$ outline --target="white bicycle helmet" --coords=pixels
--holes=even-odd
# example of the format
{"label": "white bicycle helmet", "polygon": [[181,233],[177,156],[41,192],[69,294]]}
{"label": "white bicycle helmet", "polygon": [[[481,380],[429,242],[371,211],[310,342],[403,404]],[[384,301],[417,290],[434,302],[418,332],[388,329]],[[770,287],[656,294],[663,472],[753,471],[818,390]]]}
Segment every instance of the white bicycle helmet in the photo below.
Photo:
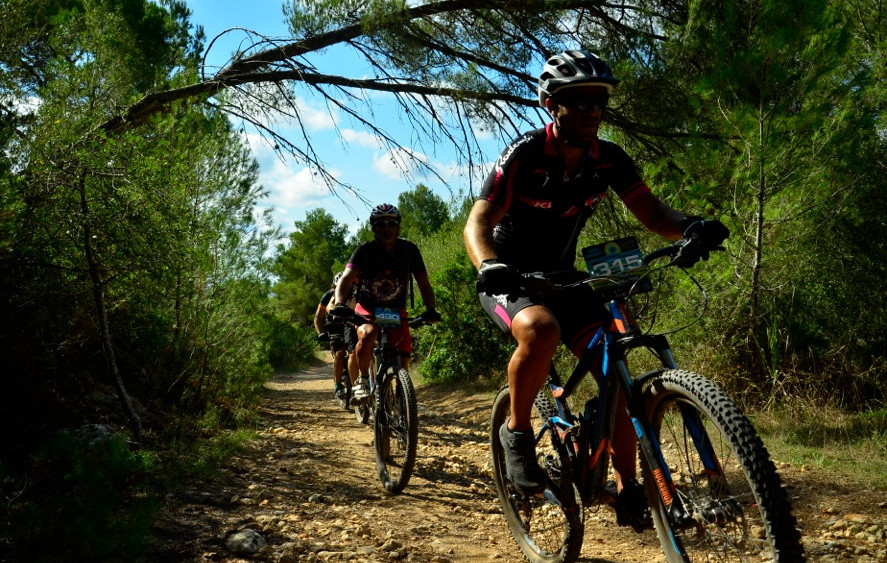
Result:
{"label": "white bicycle helmet", "polygon": [[539,78],[538,92],[540,105],[544,107],[547,99],[563,88],[578,86],[601,86],[606,88],[608,94],[612,92],[614,86],[620,81],[613,76],[609,67],[602,59],[595,54],[584,50],[567,50],[548,59]]}
{"label": "white bicycle helmet", "polygon": [[393,205],[387,203],[383,203],[372,209],[370,216],[370,224],[374,226],[377,221],[391,219],[399,221],[401,220],[401,215],[398,209]]}

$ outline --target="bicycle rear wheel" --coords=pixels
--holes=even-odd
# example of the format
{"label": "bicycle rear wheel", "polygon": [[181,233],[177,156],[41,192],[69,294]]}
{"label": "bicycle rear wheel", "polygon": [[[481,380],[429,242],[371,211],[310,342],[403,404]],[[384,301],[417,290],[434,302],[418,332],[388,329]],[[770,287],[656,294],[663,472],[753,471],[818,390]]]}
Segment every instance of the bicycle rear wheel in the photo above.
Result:
{"label": "bicycle rear wheel", "polygon": [[368,424],[370,420],[371,410],[371,397],[368,397],[358,404],[355,404],[352,399],[351,406],[355,415],[356,420],[361,424]]}
{"label": "bicycle rear wheel", "polygon": [[352,385],[347,365],[347,355],[346,357],[346,361],[341,374],[341,382],[343,386],[343,397],[337,397],[337,400],[344,410],[350,410],[350,401],[352,389]]}
{"label": "bicycle rear wheel", "polygon": [[656,499],[653,508],[654,523],[668,562],[752,562],[797,563],[805,561],[800,536],[787,494],[765,447],[747,418],[721,388],[698,374],[680,370],[667,370],[652,379],[645,389],[647,411],[678,494],[691,518],[678,529],[668,516],[656,487],[656,479],[642,455],[640,460],[649,499]]}
{"label": "bicycle rear wheel", "polygon": [[390,371],[385,375],[376,390],[376,404],[374,426],[374,442],[377,471],[381,482],[387,491],[393,494],[399,494],[409,481],[415,465],[418,436],[418,417],[415,391],[409,374],[404,368],[396,372]]}
{"label": "bicycle rear wheel", "polygon": [[[503,387],[495,398],[491,415],[490,434],[493,474],[497,492],[507,524],[515,541],[525,558],[532,563],[559,563],[576,561],[581,550],[584,532],[581,511],[576,499],[575,490],[566,471],[561,468],[559,455],[546,435],[537,443],[536,452],[541,467],[546,471],[550,480],[544,494],[531,496],[524,495],[517,491],[507,478],[504,452],[499,437],[499,427],[510,418],[510,393],[508,387]],[[544,423],[543,414],[556,412],[547,397],[540,395],[536,400],[533,415],[533,427],[537,432]]]}

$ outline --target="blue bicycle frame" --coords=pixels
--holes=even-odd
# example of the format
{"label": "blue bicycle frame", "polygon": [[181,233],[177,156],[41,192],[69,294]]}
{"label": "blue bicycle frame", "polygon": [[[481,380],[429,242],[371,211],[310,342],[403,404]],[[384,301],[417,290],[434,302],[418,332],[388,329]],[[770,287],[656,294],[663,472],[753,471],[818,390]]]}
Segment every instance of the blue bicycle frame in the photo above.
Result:
{"label": "blue bicycle frame", "polygon": [[[558,415],[547,420],[537,434],[537,443],[548,429],[554,429],[565,447],[557,449],[568,456],[572,470],[572,480],[578,487],[583,503],[598,502],[605,485],[609,460],[609,437],[614,427],[619,390],[625,395],[630,416],[642,451],[655,477],[658,490],[673,522],[680,525],[691,520],[676,493],[672,477],[646,414],[640,391],[645,380],[665,369],[678,369],[666,338],[661,335],[645,335],[638,332],[636,324],[627,311],[623,299],[614,299],[608,302],[610,317],[609,327],[600,326],[590,341],[564,386],[553,364],[549,370],[548,385],[555,402]],[[707,435],[697,415],[690,409],[682,409],[684,420],[707,471],[711,475],[722,474],[721,468]],[[600,354],[599,395],[586,403],[582,417],[576,417],[570,410],[567,401],[594,365],[598,350]],[[643,346],[655,352],[663,367],[633,379],[626,364],[626,351]]]}

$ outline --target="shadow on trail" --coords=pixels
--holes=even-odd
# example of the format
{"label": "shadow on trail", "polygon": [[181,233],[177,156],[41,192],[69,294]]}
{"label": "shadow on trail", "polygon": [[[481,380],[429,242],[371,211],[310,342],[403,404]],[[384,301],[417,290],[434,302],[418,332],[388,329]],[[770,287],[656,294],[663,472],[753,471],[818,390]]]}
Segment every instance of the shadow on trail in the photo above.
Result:
{"label": "shadow on trail", "polygon": [[[408,535],[429,535],[438,550],[450,545],[457,554],[465,544],[492,543],[483,555],[453,561],[481,561],[504,557],[506,561],[521,560],[504,521],[497,517],[501,512],[489,471],[489,415],[493,398],[429,386],[416,389],[419,408],[419,445],[415,470],[409,484],[400,495],[392,495],[384,491],[376,472],[372,426],[358,423],[352,410],[345,411],[334,399],[332,377],[328,366],[313,366],[304,371],[276,376],[267,386],[266,397],[262,407],[263,437],[257,444],[264,455],[261,465],[242,472],[243,479],[231,484],[235,489],[249,490],[258,504],[267,499],[279,503],[283,498],[301,517],[332,526],[343,517],[341,511],[330,511],[330,507],[345,506],[360,512],[371,513],[379,529],[397,530]],[[580,557],[580,563],[617,563],[623,560],[595,557]],[[404,514],[423,514],[420,520],[404,520]],[[433,549],[414,542],[410,546],[419,551]]]}

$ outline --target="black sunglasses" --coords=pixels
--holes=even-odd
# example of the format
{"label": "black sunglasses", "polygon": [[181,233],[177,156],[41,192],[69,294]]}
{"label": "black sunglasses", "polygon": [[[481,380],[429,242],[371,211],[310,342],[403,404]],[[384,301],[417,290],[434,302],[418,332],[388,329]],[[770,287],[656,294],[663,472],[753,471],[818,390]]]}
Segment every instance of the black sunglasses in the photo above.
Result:
{"label": "black sunglasses", "polygon": [[588,111],[602,111],[607,107],[609,99],[609,94],[561,94],[552,97],[553,101],[560,105],[583,112]]}
{"label": "black sunglasses", "polygon": [[374,227],[378,226],[379,227],[396,227],[400,225],[400,221],[396,220],[379,220],[373,223]]}

